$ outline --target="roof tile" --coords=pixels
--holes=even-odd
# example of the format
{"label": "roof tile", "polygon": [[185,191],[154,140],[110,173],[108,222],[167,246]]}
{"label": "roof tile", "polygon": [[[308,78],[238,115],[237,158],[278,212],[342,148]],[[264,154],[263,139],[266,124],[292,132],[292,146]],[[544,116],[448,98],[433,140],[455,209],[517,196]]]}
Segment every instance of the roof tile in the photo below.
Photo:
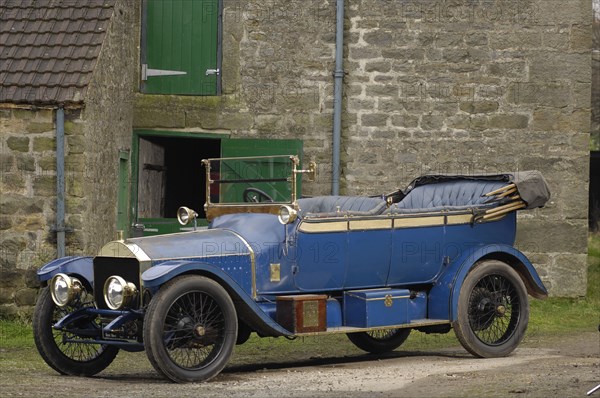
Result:
{"label": "roof tile", "polygon": [[0,102],[43,104],[70,103],[82,103],[106,33],[113,13],[115,0],[0,0],[0,80]]}

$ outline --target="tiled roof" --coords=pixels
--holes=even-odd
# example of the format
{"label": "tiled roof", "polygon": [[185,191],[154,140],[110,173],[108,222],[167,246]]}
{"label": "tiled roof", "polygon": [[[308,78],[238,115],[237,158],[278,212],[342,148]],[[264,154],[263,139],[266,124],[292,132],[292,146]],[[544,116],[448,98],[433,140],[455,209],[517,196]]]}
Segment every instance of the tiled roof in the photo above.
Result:
{"label": "tiled roof", "polygon": [[113,11],[115,0],[0,0],[0,103],[56,104],[60,103],[69,104],[83,103],[87,87],[90,81]]}

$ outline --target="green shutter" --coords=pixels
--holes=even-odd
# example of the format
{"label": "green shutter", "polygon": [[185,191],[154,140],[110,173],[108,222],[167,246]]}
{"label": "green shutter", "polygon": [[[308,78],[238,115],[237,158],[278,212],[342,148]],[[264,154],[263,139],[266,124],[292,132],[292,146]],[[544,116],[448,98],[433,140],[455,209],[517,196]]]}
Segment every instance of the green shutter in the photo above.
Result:
{"label": "green shutter", "polygon": [[155,76],[150,72],[142,82],[142,91],[146,93],[192,95],[217,95],[218,78],[216,74],[206,75],[206,69],[218,69],[218,27],[220,10],[218,0],[147,0],[145,10],[144,53],[142,62],[148,71],[168,71],[185,72],[185,74]]}

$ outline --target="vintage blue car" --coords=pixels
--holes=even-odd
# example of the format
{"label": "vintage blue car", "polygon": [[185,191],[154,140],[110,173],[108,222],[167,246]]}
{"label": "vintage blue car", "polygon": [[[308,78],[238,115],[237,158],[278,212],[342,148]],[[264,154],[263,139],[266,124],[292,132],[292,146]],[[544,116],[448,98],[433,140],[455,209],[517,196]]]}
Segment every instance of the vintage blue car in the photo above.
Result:
{"label": "vintage blue car", "polygon": [[120,351],[145,351],[154,368],[175,382],[202,382],[215,376],[226,366],[236,344],[243,344],[253,331],[260,336],[298,336],[345,333],[357,347],[371,353],[383,353],[400,347],[412,330],[428,333],[445,333],[453,328],[464,348],[477,357],[495,357],[509,355],[523,339],[529,316],[528,294],[541,299],[548,294],[531,262],[514,247],[517,210],[544,206],[550,195],[544,179],[537,171],[473,176],[428,175],[416,179],[405,189],[378,196],[329,196],[296,198],[303,174],[316,175],[314,163],[303,171],[296,156],[272,156],[268,157],[205,159],[207,204],[199,213],[210,221],[208,228],[195,228],[198,212],[182,206],[177,213],[181,224],[190,226],[188,232],[117,240],[106,244],[95,257],[64,257],[42,266],[37,275],[44,285],[34,313],[35,342],[43,359],[61,374],[91,376],[105,369]]}

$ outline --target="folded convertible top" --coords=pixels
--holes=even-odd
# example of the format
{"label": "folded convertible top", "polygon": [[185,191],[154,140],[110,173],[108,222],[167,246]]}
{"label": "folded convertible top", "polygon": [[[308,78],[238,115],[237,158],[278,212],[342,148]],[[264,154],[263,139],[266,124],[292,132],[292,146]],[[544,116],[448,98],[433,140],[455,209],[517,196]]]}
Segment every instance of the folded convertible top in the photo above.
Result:
{"label": "folded convertible top", "polygon": [[536,170],[531,171],[511,172],[495,174],[465,175],[452,174],[444,175],[425,175],[414,179],[402,193],[402,197],[406,196],[410,191],[419,186],[444,182],[465,180],[470,181],[497,181],[515,185],[521,200],[525,202],[526,206],[525,209],[532,209],[544,206],[550,198],[550,192],[547,184],[544,178],[540,172]]}

